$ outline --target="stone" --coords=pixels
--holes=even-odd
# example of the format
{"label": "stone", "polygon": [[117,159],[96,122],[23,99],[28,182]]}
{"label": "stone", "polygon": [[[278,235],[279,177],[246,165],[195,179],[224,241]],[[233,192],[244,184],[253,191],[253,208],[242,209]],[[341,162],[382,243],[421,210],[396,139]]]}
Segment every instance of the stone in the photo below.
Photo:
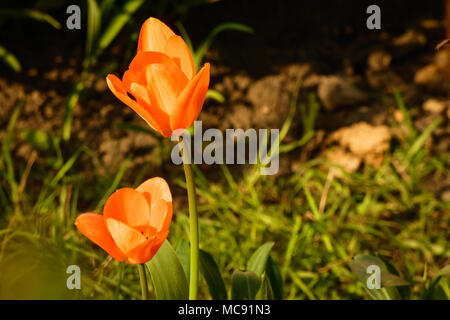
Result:
{"label": "stone", "polygon": [[392,59],[392,55],[384,51],[380,50],[379,50],[369,54],[367,61],[368,68],[373,71],[379,71],[386,70],[390,65]]}
{"label": "stone", "polygon": [[332,134],[332,139],[338,141],[341,146],[349,149],[353,154],[363,156],[372,153],[383,153],[387,151],[389,147],[390,135],[388,127],[383,125],[373,126],[365,122],[360,122],[351,126],[342,128]]}
{"label": "stone", "polygon": [[423,109],[429,113],[434,114],[439,114],[443,112],[447,107],[449,104],[449,102],[432,98],[430,98],[425,101],[422,107],[423,107]]}
{"label": "stone", "polygon": [[322,78],[318,88],[318,95],[323,105],[327,110],[331,110],[342,107],[351,106],[357,105],[366,102],[368,98],[366,94],[357,88],[354,84],[347,80],[341,77],[335,76],[329,76]]}

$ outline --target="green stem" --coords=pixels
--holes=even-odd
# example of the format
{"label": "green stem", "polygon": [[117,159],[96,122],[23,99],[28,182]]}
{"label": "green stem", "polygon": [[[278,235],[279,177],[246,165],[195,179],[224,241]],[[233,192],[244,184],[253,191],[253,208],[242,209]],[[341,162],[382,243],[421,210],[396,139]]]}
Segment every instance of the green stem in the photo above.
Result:
{"label": "green stem", "polygon": [[144,264],[138,264],[137,266],[138,268],[140,280],[141,289],[142,293],[142,300],[148,300],[148,285],[146,273],[145,266]]}
{"label": "green stem", "polygon": [[188,154],[183,152],[183,164],[185,173],[188,197],[189,212],[190,226],[190,273],[189,296],[190,300],[197,300],[199,271],[198,267],[199,245],[199,239],[198,220],[196,198],[196,194],[194,178],[192,166],[186,158]]}

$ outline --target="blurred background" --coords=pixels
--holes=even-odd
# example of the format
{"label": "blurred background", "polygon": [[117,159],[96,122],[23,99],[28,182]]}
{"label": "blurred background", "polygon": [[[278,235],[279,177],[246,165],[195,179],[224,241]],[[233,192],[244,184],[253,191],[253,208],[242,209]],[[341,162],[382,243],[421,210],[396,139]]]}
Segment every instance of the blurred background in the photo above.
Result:
{"label": "blurred background", "polygon": [[[253,166],[197,165],[195,171],[199,197],[201,248],[212,253],[228,285],[232,271],[243,267],[253,251],[266,241],[274,241],[273,258],[280,268],[285,284],[284,299],[369,299],[369,295],[348,264],[354,254],[370,254],[388,260],[411,286],[400,292],[403,299],[431,298],[430,287],[434,285],[433,298],[450,298],[449,281],[435,276],[450,262],[449,240],[450,204],[450,51],[446,48],[436,51],[435,46],[450,36],[450,1],[307,1],[109,0],[67,1],[63,0],[3,1],[0,6],[0,299],[140,299],[136,268],[116,262],[77,231],[73,223],[78,214],[88,211],[100,211],[109,195],[119,187],[133,187],[155,175],[167,179],[174,195],[174,218],[168,238],[175,248],[180,239],[188,239],[187,199],[182,168],[170,162],[172,142],[153,133],[133,111],[121,103],[107,88],[105,78],[109,72],[121,76],[135,54],[140,26],[150,16],[160,18],[192,45],[196,64],[211,62],[211,88],[199,119],[203,121],[203,128],[281,128],[280,171],[276,176],[261,176]],[[66,267],[75,264],[81,267],[82,290],[66,289]],[[381,30],[367,30],[367,6],[376,3],[381,9]],[[66,8],[74,3],[81,7],[81,30],[68,30]],[[206,290],[201,290],[201,298],[210,298]]]}

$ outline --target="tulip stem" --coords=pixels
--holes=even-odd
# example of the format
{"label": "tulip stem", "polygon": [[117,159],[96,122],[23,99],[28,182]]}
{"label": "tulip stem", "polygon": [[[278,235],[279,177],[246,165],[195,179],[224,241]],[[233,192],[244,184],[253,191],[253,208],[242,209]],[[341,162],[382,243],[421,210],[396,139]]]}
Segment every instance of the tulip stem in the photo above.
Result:
{"label": "tulip stem", "polygon": [[142,294],[142,300],[148,300],[148,285],[146,273],[145,267],[146,268],[144,264],[139,264],[137,265],[140,279],[140,282]]}
{"label": "tulip stem", "polygon": [[199,271],[198,267],[199,247],[199,240],[198,219],[196,199],[196,192],[194,179],[194,175],[192,170],[192,166],[188,158],[189,157],[188,153],[183,152],[183,163],[185,174],[188,197],[189,212],[190,228],[190,272],[189,295],[189,300],[197,300]]}

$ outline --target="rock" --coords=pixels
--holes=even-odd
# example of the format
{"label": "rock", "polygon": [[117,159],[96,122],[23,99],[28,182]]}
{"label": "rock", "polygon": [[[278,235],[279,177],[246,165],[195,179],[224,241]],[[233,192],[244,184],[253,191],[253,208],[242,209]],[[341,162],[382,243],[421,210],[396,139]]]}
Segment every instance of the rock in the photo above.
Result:
{"label": "rock", "polygon": [[[288,115],[290,101],[292,94],[293,84],[288,81],[282,73],[278,75],[270,75],[256,81],[249,86],[246,98],[253,106],[254,111],[250,121],[259,126],[264,127],[270,126],[280,127]],[[237,117],[242,117],[242,115],[237,115]]]}
{"label": "rock", "polygon": [[414,78],[414,82],[422,86],[431,91],[439,91],[447,93],[450,89],[450,83],[446,76],[447,69],[449,56],[447,50],[441,50],[435,54],[433,62],[423,67],[416,71]]}
{"label": "rock", "polygon": [[395,120],[400,123],[404,121],[404,115],[402,111],[398,109],[396,109],[393,114]]}
{"label": "rock", "polygon": [[447,68],[449,57],[450,55],[449,55],[447,50],[441,50],[437,52],[434,57],[434,63],[437,67],[438,68],[444,70]]}
{"label": "rock", "polygon": [[332,133],[327,142],[338,142],[338,149],[333,150],[331,154],[327,154],[328,158],[335,163],[340,164],[348,172],[352,172],[356,171],[362,162],[375,166],[376,168],[380,167],[384,159],[384,153],[388,150],[391,137],[388,127],[383,125],[376,126],[370,125],[365,122],[360,122],[351,126],[342,128]]}
{"label": "rock", "polygon": [[391,62],[392,58],[392,55],[384,51],[381,50],[370,53],[367,59],[367,63],[369,70],[374,71],[379,71],[386,70],[389,66]]}
{"label": "rock", "polygon": [[348,172],[349,173],[355,172],[360,166],[361,162],[361,158],[343,150],[339,148],[334,148],[327,151],[327,157],[330,162],[331,163],[342,167],[344,171]]}
{"label": "rock", "polygon": [[423,109],[429,113],[434,114],[439,114],[443,112],[448,106],[449,105],[449,101],[445,101],[432,98],[430,98],[425,101],[423,105]]}
{"label": "rock", "polygon": [[322,78],[318,88],[318,94],[319,98],[324,106],[328,110],[332,110],[340,107],[351,106],[363,103],[368,99],[367,95],[356,87],[356,86],[349,81],[343,78],[335,76],[330,76],[328,77],[324,77]]}
{"label": "rock", "polygon": [[337,141],[339,146],[331,149],[326,152],[326,156],[331,163],[341,166],[346,172],[351,173],[357,171],[362,163],[370,164],[377,168],[381,166],[384,159],[384,154],[387,150],[389,146],[390,136],[389,129],[385,126],[372,126],[364,122],[361,122],[352,126],[340,129],[332,134],[331,139]]}
{"label": "rock", "polygon": [[324,76],[319,75],[314,73],[306,77],[302,84],[303,88],[314,88],[318,87]]}
{"label": "rock", "polygon": [[398,37],[393,39],[392,43],[394,48],[393,47],[393,52],[396,58],[402,57],[422,48],[426,45],[427,41],[426,36],[422,33],[418,31],[411,29]]}
{"label": "rock", "polygon": [[417,70],[414,76],[414,83],[421,85],[431,90],[442,87],[442,84],[445,80],[445,75],[435,64],[429,64]]}
{"label": "rock", "polygon": [[388,127],[383,125],[377,126],[372,126],[365,122],[360,122],[349,127],[341,128],[332,134],[332,139],[338,141],[341,146],[349,149],[354,154],[363,156],[372,153],[384,153],[389,147],[390,135]]}
{"label": "rock", "polygon": [[392,70],[388,69],[386,70],[376,71],[368,69],[366,72],[366,79],[368,83],[371,87],[379,90],[392,91],[392,87],[399,87],[404,85],[404,80],[397,74]]}
{"label": "rock", "polygon": [[224,122],[224,126],[223,131],[226,128],[232,128],[236,129],[241,128],[245,130],[249,128],[253,127],[254,122],[253,121],[252,110],[248,107],[243,104],[236,104],[232,106],[232,107],[229,113],[226,117]]}
{"label": "rock", "polygon": [[450,189],[448,190],[444,190],[441,195],[441,198],[443,202],[447,202],[450,201]]}

